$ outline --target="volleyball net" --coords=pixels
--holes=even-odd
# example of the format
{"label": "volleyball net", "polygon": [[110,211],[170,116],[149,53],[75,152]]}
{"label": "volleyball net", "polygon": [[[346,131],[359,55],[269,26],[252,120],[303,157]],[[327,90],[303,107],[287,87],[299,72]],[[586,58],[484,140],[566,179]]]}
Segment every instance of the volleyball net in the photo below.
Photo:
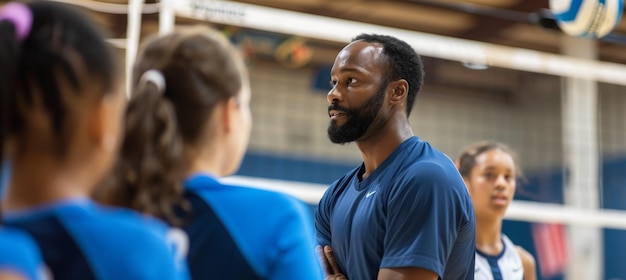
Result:
{"label": "volleyball net", "polygon": [[[591,58],[542,52],[296,12],[231,1],[195,0],[164,0],[156,4],[144,4],[142,0],[130,0],[128,5],[104,4],[93,1],[55,0],[106,13],[128,13],[127,38],[111,38],[110,42],[125,51],[126,70],[129,75],[140,41],[143,15],[159,13],[159,32],[170,32],[181,20],[236,27],[242,40],[253,41],[252,49],[273,48],[293,36],[313,41],[344,44],[362,32],[392,35],[407,41],[423,56],[426,70],[425,88],[418,98],[410,121],[417,134],[454,158],[462,147],[479,140],[489,139],[506,143],[518,152],[529,179],[519,186],[516,198],[506,213],[504,230],[514,241],[536,255],[545,279],[561,279],[565,265],[569,271],[567,279],[626,279],[626,270],[620,262],[626,255],[626,210],[626,169],[626,66]],[[228,182],[287,193],[304,201],[314,209],[329,183],[361,160],[355,146],[332,145],[326,138],[326,103],[324,87],[312,87],[312,79],[329,70],[319,66],[294,69],[259,61],[250,67],[253,92],[252,109],[254,125],[248,153],[238,176],[223,179]],[[563,37],[565,48],[586,46],[593,52],[591,43]],[[478,80],[485,82],[484,88],[470,88]],[[481,71],[469,69],[463,65],[481,66]]]}

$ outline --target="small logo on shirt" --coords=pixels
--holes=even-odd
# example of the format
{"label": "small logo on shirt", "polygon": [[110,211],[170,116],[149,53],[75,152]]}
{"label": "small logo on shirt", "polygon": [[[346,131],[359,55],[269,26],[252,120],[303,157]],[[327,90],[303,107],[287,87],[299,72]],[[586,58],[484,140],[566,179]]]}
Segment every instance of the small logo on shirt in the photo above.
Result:
{"label": "small logo on shirt", "polygon": [[369,197],[375,193],[377,192],[375,191],[371,191],[367,193],[366,194],[366,198]]}
{"label": "small logo on shirt", "polygon": [[513,268],[512,271],[514,273],[516,273],[522,269],[522,267],[515,267],[517,268]]}

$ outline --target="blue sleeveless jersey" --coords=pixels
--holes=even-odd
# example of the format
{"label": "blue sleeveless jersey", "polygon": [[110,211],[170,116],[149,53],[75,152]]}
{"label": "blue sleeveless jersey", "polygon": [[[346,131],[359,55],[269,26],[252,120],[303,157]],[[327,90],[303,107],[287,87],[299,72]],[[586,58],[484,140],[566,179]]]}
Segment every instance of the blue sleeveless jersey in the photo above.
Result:
{"label": "blue sleeveless jersey", "polygon": [[86,198],[62,201],[32,209],[5,213],[4,221],[7,226],[19,228],[29,233],[38,244],[47,267],[54,279],[188,279],[188,272],[184,260],[184,256],[176,255],[175,247],[170,238],[172,231],[164,224],[156,220],[125,209],[103,207]]}
{"label": "blue sleeveless jersey", "polygon": [[5,227],[0,227],[0,271],[7,271],[19,274],[28,279],[38,280],[43,279],[44,265],[39,249],[34,241],[28,234],[18,230]]}
{"label": "blue sleeveless jersey", "polygon": [[185,196],[191,205],[191,211],[181,215],[181,219],[187,225],[183,227],[189,236],[190,246],[188,257],[189,268],[193,279],[272,279],[279,280],[283,279],[316,280],[324,279],[322,270],[314,250],[315,243],[312,217],[308,209],[302,202],[283,194],[262,190],[221,184],[214,178],[204,175],[197,175],[188,179],[185,184],[186,192]]}
{"label": "blue sleeveless jersey", "polygon": [[516,249],[514,244],[506,235],[502,234],[503,250],[499,255],[489,255],[476,249],[475,276],[475,279],[482,280],[523,280],[524,276],[523,266],[520,255]]}

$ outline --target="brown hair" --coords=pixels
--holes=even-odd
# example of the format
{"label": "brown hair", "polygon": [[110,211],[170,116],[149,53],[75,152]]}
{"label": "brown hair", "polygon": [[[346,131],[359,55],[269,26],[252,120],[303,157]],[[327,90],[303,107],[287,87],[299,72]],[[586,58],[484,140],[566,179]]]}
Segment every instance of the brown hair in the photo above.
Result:
{"label": "brown hair", "polygon": [[[245,73],[243,62],[236,50],[224,36],[216,31],[206,27],[183,28],[165,36],[153,38],[146,43],[138,57],[133,74],[135,89],[126,112],[125,125],[125,137],[123,141],[120,158],[114,171],[113,184],[106,195],[109,203],[130,208],[165,219],[171,223],[177,222],[173,207],[181,205],[183,189],[182,182],[185,170],[184,147],[193,147],[203,142],[203,131],[214,107],[219,103],[237,96],[242,87]],[[159,70],[165,79],[165,89],[161,91],[156,84],[141,81],[142,74],[150,70]]]}
{"label": "brown hair", "polygon": [[462,177],[466,178],[470,178],[471,170],[476,166],[476,158],[480,155],[488,151],[495,150],[500,150],[510,155],[513,159],[515,166],[517,179],[524,180],[524,175],[522,170],[518,164],[517,155],[506,145],[502,143],[490,141],[483,141],[471,145],[465,148],[459,157],[456,162],[457,168],[462,176]]}

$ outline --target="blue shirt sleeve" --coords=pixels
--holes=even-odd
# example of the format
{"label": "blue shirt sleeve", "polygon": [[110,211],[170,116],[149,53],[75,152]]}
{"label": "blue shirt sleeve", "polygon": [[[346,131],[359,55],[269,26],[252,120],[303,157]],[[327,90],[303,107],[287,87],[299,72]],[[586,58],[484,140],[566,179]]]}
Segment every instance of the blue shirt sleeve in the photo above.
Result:
{"label": "blue shirt sleeve", "polygon": [[322,246],[331,245],[330,219],[330,204],[328,200],[330,195],[328,193],[332,187],[332,185],[326,192],[321,199],[318,205],[318,207],[315,213],[315,235],[317,244]]}
{"label": "blue shirt sleeve", "polygon": [[434,272],[443,277],[446,264],[456,241],[459,230],[462,225],[459,221],[470,219],[467,212],[459,207],[460,203],[459,199],[464,196],[463,191],[467,192],[458,174],[448,174],[445,168],[435,162],[424,162],[411,166],[400,180],[398,180],[398,185],[390,188],[387,205],[388,209],[384,245],[385,251],[380,268],[399,267],[420,267]]}
{"label": "blue shirt sleeve", "polygon": [[24,276],[28,279],[43,279],[44,265],[39,249],[33,239],[27,234],[17,230],[5,228],[0,228],[0,271],[10,271]]}
{"label": "blue shirt sleeve", "polygon": [[276,248],[283,256],[278,259],[277,268],[273,270],[273,275],[268,279],[283,279],[287,280],[294,279],[315,279],[320,280],[324,278],[320,262],[315,253],[314,248],[315,247],[313,223],[309,209],[301,202],[293,198],[289,198],[291,211],[284,218],[284,224],[278,228],[279,232],[276,236]]}
{"label": "blue shirt sleeve", "polygon": [[[199,177],[195,183],[204,184],[205,188],[198,187],[198,193],[207,203],[215,213],[249,265],[259,278],[264,279],[285,280],[289,279],[316,280],[324,279],[322,269],[314,249],[315,245],[312,216],[307,206],[301,201],[288,195],[276,192],[237,186],[220,185],[216,182],[199,182]],[[194,187],[193,182],[188,184],[189,189]],[[218,240],[211,240],[205,242],[221,242]]]}
{"label": "blue shirt sleeve", "polygon": [[350,179],[359,171],[359,166],[334,182],[326,191],[319,202],[318,207],[315,213],[315,236],[318,245],[325,246],[332,246],[330,219],[335,202],[334,200],[341,195],[339,193],[344,191],[348,187]]}

